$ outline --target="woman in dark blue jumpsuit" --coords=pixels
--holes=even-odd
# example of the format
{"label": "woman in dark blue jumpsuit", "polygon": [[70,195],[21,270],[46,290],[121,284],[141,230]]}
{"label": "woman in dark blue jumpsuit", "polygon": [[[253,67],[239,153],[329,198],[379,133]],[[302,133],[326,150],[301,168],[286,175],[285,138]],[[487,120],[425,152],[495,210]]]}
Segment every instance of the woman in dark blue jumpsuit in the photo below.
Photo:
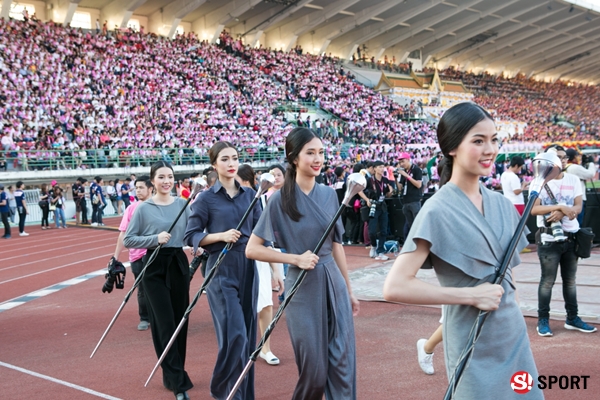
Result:
{"label": "woman in dark blue jumpsuit", "polygon": [[[240,231],[234,230],[256,194],[253,189],[241,186],[235,179],[239,164],[237,151],[229,142],[217,142],[209,151],[210,162],[216,170],[219,177],[214,186],[199,195],[192,205],[184,242],[196,250],[199,245],[209,252],[207,274],[213,266],[220,253],[227,243],[234,243],[207,289],[207,296],[213,319],[219,350],[210,386],[212,398],[225,399],[235,384],[256,345],[256,305],[258,293],[258,279],[254,261],[245,258],[245,250],[248,239],[261,214],[260,207],[255,207]],[[236,395],[235,399],[254,400],[254,372],[252,368]]]}

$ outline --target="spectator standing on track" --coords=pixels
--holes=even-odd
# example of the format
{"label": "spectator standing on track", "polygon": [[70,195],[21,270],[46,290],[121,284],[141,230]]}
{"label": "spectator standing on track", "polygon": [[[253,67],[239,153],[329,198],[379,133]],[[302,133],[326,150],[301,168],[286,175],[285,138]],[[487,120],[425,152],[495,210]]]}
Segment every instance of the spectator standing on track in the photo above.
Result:
{"label": "spectator standing on track", "polygon": [[65,206],[65,199],[63,195],[63,190],[58,186],[53,187],[53,193],[52,197],[51,202],[55,207],[54,214],[55,212],[55,218],[56,228],[61,228],[61,221],[62,223],[62,228],[66,229]]}
{"label": "spectator standing on track", "polygon": [[25,198],[24,190],[24,184],[21,180],[16,183],[16,189],[14,195],[16,201],[17,211],[19,215],[19,236],[29,236],[29,234],[25,232],[24,227],[25,229],[25,224],[26,216],[29,214]]}
{"label": "spectator standing on track", "polygon": [[121,194],[125,210],[126,209],[130,206],[130,192],[135,190],[135,185],[133,188],[131,185],[132,179],[130,178],[126,178],[124,183],[122,184],[121,189]]}
{"label": "spectator standing on track", "polygon": [[524,164],[523,158],[519,156],[513,156],[510,162],[510,166],[501,176],[501,183],[504,196],[511,201],[519,213],[519,216],[523,214],[525,206],[523,191],[528,187],[529,183],[524,181],[522,184],[517,174],[521,171]]}
{"label": "spectator standing on track", "polygon": [[[133,203],[125,211],[119,227],[120,232],[117,243],[113,259],[118,260],[120,254],[125,247],[123,241],[128,227],[134,212],[139,205],[151,197],[153,187],[149,176],[141,176],[136,182],[136,195],[139,201]],[[138,311],[140,319],[137,329],[141,331],[147,330],[150,326],[145,293],[142,283],[138,287],[137,297],[138,301]],[[131,270],[136,280],[144,266],[143,258],[146,253],[146,249],[135,249],[129,249],[129,259],[131,266]]]}
{"label": "spectator standing on track", "polygon": [[110,200],[114,210],[114,214],[119,214],[118,209],[118,202],[116,188],[116,181],[109,180],[108,184],[106,187],[106,193]]}
{"label": "spectator standing on track", "polygon": [[87,208],[85,204],[85,189],[83,185],[86,180],[80,176],[72,186],[72,194],[73,198],[76,208],[76,214],[75,212],[76,220],[76,225],[80,225],[80,222],[84,224],[88,224],[87,217]]}
{"label": "spectator standing on track", "polygon": [[[116,206],[115,211],[118,215],[122,215],[123,213],[122,204],[123,206],[122,194],[121,190],[122,186],[122,182],[119,178],[115,178],[115,186],[117,198],[117,208]],[[135,184],[131,186],[135,187]]]}
{"label": "spectator standing on track", "polygon": [[580,179],[582,190],[582,209],[577,218],[580,226],[582,226],[584,218],[586,203],[587,199],[586,192],[586,181],[594,178],[597,168],[595,164],[587,159],[585,165],[579,165],[579,159],[580,155],[578,151],[574,149],[567,149],[566,152],[568,159],[567,165],[565,171],[576,176]]}
{"label": "spectator standing on track", "polygon": [[378,260],[385,261],[389,259],[385,254],[384,244],[387,236],[388,226],[388,214],[387,205],[384,200],[391,195],[392,191],[391,181],[383,177],[384,163],[380,161],[373,162],[374,173],[367,181],[367,185],[365,190],[359,194],[365,201],[369,209],[368,234],[371,245],[370,253],[370,257]]}
{"label": "spectator standing on track", "polygon": [[49,192],[47,184],[43,183],[41,186],[39,205],[42,212],[42,216],[41,225],[42,230],[50,229],[49,222],[48,217],[49,219],[49,204],[51,196],[50,192]]}
{"label": "spectator standing on track", "polygon": [[103,193],[102,188],[103,179],[99,176],[96,176],[90,188],[90,199],[91,197],[93,211],[92,212],[92,222],[91,226],[105,225],[102,222],[102,211],[106,204]]}
{"label": "spectator standing on track", "polygon": [[11,230],[9,220],[9,211],[7,194],[4,190],[4,185],[0,184],[0,213],[1,217],[4,227],[4,234],[1,238],[7,239],[11,238]]}
{"label": "spectator standing on track", "polygon": [[398,187],[402,194],[402,210],[405,217],[404,238],[406,238],[418,213],[421,209],[422,187],[422,170],[418,166],[411,162],[411,155],[405,152],[400,154],[399,159],[399,166],[398,172],[401,177],[399,178]]}
{"label": "spectator standing on track", "polygon": [[16,200],[14,193],[15,191],[13,186],[8,184],[6,193],[8,198],[8,202],[9,212],[10,222],[14,224],[15,222],[15,217],[17,213],[17,209]]}

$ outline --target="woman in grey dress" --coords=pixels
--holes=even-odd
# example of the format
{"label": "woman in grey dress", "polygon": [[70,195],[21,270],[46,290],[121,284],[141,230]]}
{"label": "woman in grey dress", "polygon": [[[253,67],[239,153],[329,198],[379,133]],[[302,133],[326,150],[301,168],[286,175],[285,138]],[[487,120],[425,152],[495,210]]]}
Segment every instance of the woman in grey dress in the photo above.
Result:
{"label": "woman in grey dress", "polygon": [[[302,269],[311,269],[286,310],[286,320],[294,351],[299,374],[299,379],[292,399],[301,400],[321,400],[324,394],[327,399],[356,399],[356,364],[353,316],[358,313],[359,303],[351,293],[342,241],[343,227],[340,219],[317,256],[312,252],[339,206],[337,195],[332,188],[317,184],[315,179],[320,173],[323,162],[323,144],[313,131],[303,128],[296,128],[287,136],[285,149],[289,164],[283,188],[271,196],[266,208],[247,245],[246,253],[249,258],[267,262],[289,263],[286,290],[292,287]],[[265,241],[275,242],[286,249],[288,253],[281,253],[264,246]]]}
{"label": "woman in grey dress", "polygon": [[[162,245],[155,260],[148,267],[141,281],[146,298],[153,342],[157,356],[161,356],[189,304],[189,271],[188,260],[182,248],[187,217],[190,209],[186,209],[171,232],[166,232],[186,203],[184,199],[171,196],[171,191],[174,185],[174,176],[172,167],[163,160],[152,165],[150,175],[151,181],[155,189],[155,194],[149,199],[138,206],[133,215],[123,241],[126,248],[149,249],[143,259],[144,265],[159,245]],[[189,400],[187,392],[193,385],[185,369],[186,347],[188,326],[187,321],[161,365],[163,372],[163,385],[174,393],[177,400]]]}
{"label": "woman in grey dress", "polygon": [[[492,284],[496,270],[501,264],[506,250],[520,218],[511,203],[499,193],[491,192],[479,183],[479,177],[489,175],[498,153],[498,139],[492,117],[482,108],[473,103],[460,103],[446,111],[438,126],[438,141],[445,158],[440,165],[441,184],[446,183],[424,206],[416,218],[400,255],[396,260],[384,284],[384,296],[386,300],[416,304],[444,304],[443,340],[448,378],[452,376],[479,310],[492,311],[483,327],[472,356],[453,397],[457,399],[476,399],[492,397],[502,399],[542,399],[544,394],[536,386],[538,375],[527,334],[525,322],[515,298],[512,268],[520,263],[518,252],[527,245],[527,240],[522,236],[505,279],[500,285]],[[531,390],[525,395],[516,393],[511,385],[511,378],[518,371],[528,372],[533,379]],[[419,267],[433,266],[442,287],[423,282],[416,278]]]}
{"label": "woman in grey dress", "polygon": [[[185,242],[196,251],[199,245],[209,253],[206,274],[212,269],[219,255],[228,242],[233,244],[206,290],[218,343],[218,354],[210,385],[211,396],[217,399],[225,399],[231,391],[256,345],[257,318],[256,307],[258,292],[258,278],[254,261],[247,259],[245,255],[246,243],[261,214],[260,206],[255,206],[249,217],[239,231],[235,229],[256,193],[252,188],[241,186],[235,179],[239,167],[238,152],[230,142],[217,142],[209,151],[210,162],[218,174],[218,179],[211,188],[201,193],[191,206],[191,214],[185,234]],[[254,400],[254,374],[252,369],[236,394],[235,399],[244,400]]]}

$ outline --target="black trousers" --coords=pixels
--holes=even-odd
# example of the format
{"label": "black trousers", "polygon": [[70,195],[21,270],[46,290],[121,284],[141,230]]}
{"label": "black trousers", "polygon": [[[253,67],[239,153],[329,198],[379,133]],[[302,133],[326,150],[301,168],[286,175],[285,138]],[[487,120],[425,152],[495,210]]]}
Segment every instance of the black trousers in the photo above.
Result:
{"label": "black trousers", "polygon": [[49,217],[49,206],[47,205],[42,207],[41,206],[42,213],[41,227],[48,227],[49,225],[48,219]]}
{"label": "black trousers", "polygon": [[88,215],[86,200],[84,199],[80,201],[81,215],[81,223],[84,224],[89,224]]}
{"label": "black trousers", "polygon": [[17,207],[18,212],[19,216],[19,233],[23,233],[24,232],[26,217],[27,217],[27,213],[24,207]]}
{"label": "black trousers", "polygon": [[[139,314],[140,318],[140,321],[149,321],[149,316],[147,307],[145,291],[141,281],[137,291],[138,309]],[[143,258],[138,260],[131,262],[131,270],[136,280],[143,268],[144,265]]]}
{"label": "black trousers", "polygon": [[11,230],[9,220],[9,212],[1,212],[2,224],[3,222],[4,228],[4,236],[11,236]]}
{"label": "black trousers", "polygon": [[[157,357],[160,357],[181,320],[189,304],[189,268],[187,258],[181,248],[166,248],[160,250],[158,257],[147,269],[141,281],[146,294],[152,337]],[[184,392],[192,388],[193,384],[184,368],[185,364],[188,323],[186,322],[161,365],[163,372],[163,385],[175,394]],[[143,259],[145,264],[153,251],[149,251]]]}

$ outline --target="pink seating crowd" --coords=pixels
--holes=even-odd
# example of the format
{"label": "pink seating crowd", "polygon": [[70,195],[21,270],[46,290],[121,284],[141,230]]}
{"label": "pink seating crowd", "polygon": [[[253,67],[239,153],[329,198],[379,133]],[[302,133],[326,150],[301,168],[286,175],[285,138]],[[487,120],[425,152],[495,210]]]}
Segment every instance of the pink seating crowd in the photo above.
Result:
{"label": "pink seating crowd", "polygon": [[[263,48],[252,49],[222,32],[219,45],[200,41],[192,34],[177,36],[174,40],[128,31],[106,35],[87,32],[53,23],[28,20],[0,20],[0,121],[3,152],[31,159],[52,157],[59,150],[70,151],[79,164],[85,164],[86,156],[95,151],[123,160],[187,154],[206,158],[207,149],[217,140],[230,140],[249,158],[267,153],[277,159],[282,153],[286,134],[294,127],[278,106],[290,102],[312,102],[332,115],[332,119],[307,122],[322,135],[333,163],[380,159],[392,161],[410,145],[419,144],[421,149],[413,151],[417,160],[431,157],[435,148],[435,126],[421,121],[406,121],[402,118],[405,108],[358,82],[334,58],[304,54],[297,48],[287,53]],[[542,83],[519,76],[509,79],[465,73],[450,69],[441,72],[442,79],[460,79],[475,91],[477,103],[495,111],[499,118],[529,122],[525,134],[512,141],[542,141],[578,138],[592,139],[600,106],[600,89],[590,86]],[[558,117],[574,122],[577,129],[568,129],[555,124]],[[350,142],[360,146],[343,146]],[[25,154],[20,150],[34,150]],[[296,122],[307,124],[305,119]]]}

